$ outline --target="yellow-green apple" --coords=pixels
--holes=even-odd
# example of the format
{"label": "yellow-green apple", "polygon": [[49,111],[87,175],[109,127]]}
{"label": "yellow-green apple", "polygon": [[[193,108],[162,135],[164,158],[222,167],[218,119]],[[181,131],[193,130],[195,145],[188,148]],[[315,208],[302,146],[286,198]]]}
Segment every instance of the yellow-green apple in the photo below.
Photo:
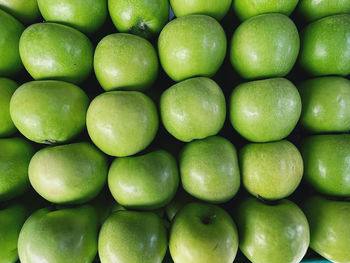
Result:
{"label": "yellow-green apple", "polygon": [[0,76],[0,137],[4,137],[8,136],[12,134],[16,131],[16,128],[11,118],[10,113],[10,101],[13,94],[17,88],[18,84],[12,80],[7,78],[1,78]]}
{"label": "yellow-green apple", "polygon": [[165,207],[165,211],[169,221],[173,221],[173,220],[178,212],[186,205],[191,202],[195,202],[196,200],[194,197],[190,195],[185,191],[181,188],[179,188],[178,191],[175,196],[169,204]]}
{"label": "yellow-green apple", "polygon": [[8,13],[12,15],[25,24],[29,24],[33,23],[39,19],[40,15],[37,0],[0,0],[0,9],[2,9]]}

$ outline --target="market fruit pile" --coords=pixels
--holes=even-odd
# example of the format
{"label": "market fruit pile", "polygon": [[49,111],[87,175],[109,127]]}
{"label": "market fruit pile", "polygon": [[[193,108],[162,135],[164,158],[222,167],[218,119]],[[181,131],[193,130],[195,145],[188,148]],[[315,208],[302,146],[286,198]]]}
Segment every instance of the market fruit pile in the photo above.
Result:
{"label": "market fruit pile", "polygon": [[294,263],[322,258],[338,263],[350,263],[350,49],[350,0],[169,0],[0,0],[0,263],[86,263],[91,262],[114,263],[224,263],[241,262],[264,263]]}

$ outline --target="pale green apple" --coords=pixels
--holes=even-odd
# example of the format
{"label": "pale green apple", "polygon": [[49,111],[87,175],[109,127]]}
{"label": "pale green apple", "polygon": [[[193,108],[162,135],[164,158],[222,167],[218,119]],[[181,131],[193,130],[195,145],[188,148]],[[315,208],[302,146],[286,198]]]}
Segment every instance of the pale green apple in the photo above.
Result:
{"label": "pale green apple", "polygon": [[350,81],[341,77],[321,77],[319,78],[311,79],[304,81],[298,85],[298,87],[302,101],[302,112],[300,120],[300,124],[305,130],[316,133],[339,132],[346,132],[350,130]]}
{"label": "pale green apple", "polygon": [[18,243],[18,251],[21,263],[37,263],[41,262],[58,263],[92,263],[96,255],[97,250],[98,228],[98,220],[95,209],[88,205],[78,207],[55,210],[48,208],[44,208],[37,211],[30,216],[24,224],[20,233]]}
{"label": "pale green apple", "polygon": [[166,230],[161,219],[153,213],[149,212],[125,211],[119,211],[111,215],[102,226],[99,236],[98,245],[98,252],[100,257],[101,263],[161,263],[165,255],[167,248],[167,237]]}
{"label": "pale green apple", "polygon": [[70,140],[80,133],[85,127],[86,114],[89,103],[89,99],[85,93],[78,87],[73,84],[61,81],[32,81],[24,84],[17,89],[11,98],[10,109],[11,117],[18,130],[27,138],[38,143],[52,144],[66,142]]}
{"label": "pale green apple", "polygon": [[159,123],[157,111],[155,104],[149,97],[140,92],[134,91],[113,91],[101,94],[92,101],[88,109],[86,122],[89,135],[93,142],[104,152],[109,155],[121,157],[135,154],[146,148],[153,140],[157,132]]}
{"label": "pale green apple", "polygon": [[96,76],[100,84],[106,91],[118,89],[133,90],[144,90],[150,87],[154,82],[158,74],[158,63],[157,54],[151,43],[141,37],[125,33],[118,33],[106,36],[100,41],[96,48],[94,58],[94,68]]}
{"label": "pale green apple", "polygon": [[237,225],[240,239],[240,243],[239,247],[246,257],[252,262],[257,263],[299,263],[305,255],[309,245],[310,239],[310,234],[308,222],[302,211],[292,202],[288,200],[282,200],[273,205],[265,204],[255,198],[251,197],[240,202],[235,213],[235,218]]}
{"label": "pale green apple", "polygon": [[25,24],[29,24],[33,23],[39,19],[40,15],[37,0],[0,0],[0,9],[2,9],[12,15]]}
{"label": "pale green apple", "polygon": [[350,15],[345,14],[326,17],[318,20],[306,26],[303,31],[301,37],[301,48],[299,58],[300,63],[304,70],[315,76],[328,75],[337,75],[346,76],[350,74]]}
{"label": "pale green apple", "polygon": [[350,197],[350,134],[339,134],[337,135],[317,135],[308,137],[304,139],[301,145],[301,153],[303,158],[305,171],[304,172],[305,179],[319,192],[327,195],[345,197]]}
{"label": "pale green apple", "polygon": [[17,83],[9,79],[0,77],[0,137],[4,137],[8,136],[12,134],[16,131],[16,128],[11,118],[10,113],[10,101],[12,96],[16,89],[17,89],[18,85]]}
{"label": "pale green apple", "polygon": [[108,5],[109,13],[114,24],[119,32],[127,32],[138,35],[142,37],[149,38],[159,33],[167,22],[169,18],[169,4],[168,0],[108,0]]}
{"label": "pale green apple", "polygon": [[294,65],[298,56],[300,45],[298,30],[292,20],[283,14],[273,13],[255,16],[243,22],[234,32],[231,43],[230,56],[231,62],[236,71],[245,79],[250,79],[274,77],[282,77],[288,74]]}
{"label": "pale green apple", "polygon": [[160,110],[162,122],[169,133],[179,140],[187,142],[197,139],[201,139],[212,135],[216,135],[221,129],[223,127],[226,115],[226,104],[224,95],[220,87],[211,79],[203,77],[197,77],[180,82],[167,89],[161,96],[160,101]]}
{"label": "pale green apple", "polygon": [[47,147],[39,151],[33,156],[28,169],[30,183],[39,194],[50,202],[60,204],[78,204],[86,202],[96,197],[103,187],[107,179],[108,165],[106,157],[94,146],[90,143],[86,142],[82,142],[59,146]]}
{"label": "pale green apple", "polygon": [[178,212],[171,226],[170,234],[169,247],[172,259],[176,263],[232,263],[235,258],[238,248],[238,238],[237,229],[235,224],[230,216],[226,211],[219,207],[211,204],[197,203],[189,203]]}
{"label": "pale green apple", "polygon": [[93,60],[93,47],[91,42],[84,34],[73,28],[64,25],[53,23],[38,23],[27,27],[21,36],[19,44],[20,55],[23,63],[26,69],[35,80],[61,80],[77,84],[86,79],[92,70]]}
{"label": "pale green apple", "polygon": [[190,195],[185,191],[181,188],[179,188],[178,191],[175,196],[169,204],[165,207],[165,211],[169,221],[172,222],[178,212],[186,205],[191,202],[195,202],[197,200],[192,196]]}
{"label": "pale green apple", "polygon": [[213,18],[205,15],[189,15],[183,17],[177,18],[168,23],[161,32],[158,41],[158,50],[161,64],[166,73],[175,81],[178,82],[191,77],[198,76],[204,76],[209,77],[214,75],[220,67],[225,57],[226,51],[226,36],[224,31],[220,24]]}
{"label": "pale green apple", "polygon": [[0,140],[0,198],[0,202],[1,202],[17,197],[21,195],[29,188],[28,169],[29,163],[31,159],[35,152],[33,146],[27,141],[22,138],[5,138]]}
{"label": "pale green apple", "polygon": [[296,126],[300,116],[302,108],[301,99],[297,89],[289,80],[282,78],[275,78],[271,79],[261,80],[242,83],[233,89],[230,99],[230,118],[232,126],[244,137],[249,140],[255,142],[264,142],[280,140],[288,136]]}

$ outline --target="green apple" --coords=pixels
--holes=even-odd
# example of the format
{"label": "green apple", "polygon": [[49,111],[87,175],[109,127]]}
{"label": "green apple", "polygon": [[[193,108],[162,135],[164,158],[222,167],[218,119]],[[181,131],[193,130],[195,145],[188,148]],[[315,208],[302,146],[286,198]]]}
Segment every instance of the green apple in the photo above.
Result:
{"label": "green apple", "polygon": [[166,73],[175,81],[178,82],[191,77],[198,76],[205,76],[209,77],[214,75],[220,67],[225,57],[226,51],[226,36],[224,31],[220,24],[213,18],[205,15],[189,15],[172,20],[166,25],[161,32],[158,41],[158,50],[161,64]]}
{"label": "green apple", "polygon": [[299,84],[298,87],[302,101],[302,112],[300,120],[300,124],[305,130],[316,133],[335,132],[346,132],[350,130],[350,81],[341,77],[319,77],[321,78],[309,79]]}
{"label": "green apple", "polygon": [[96,47],[94,58],[94,68],[97,79],[104,90],[108,91],[117,89],[134,90],[144,90],[150,87],[154,82],[158,74],[158,63],[157,54],[151,43],[141,37],[125,33],[118,33],[109,35],[103,38]]}
{"label": "green apple", "polygon": [[106,0],[41,0],[37,0],[40,11],[45,20],[49,22],[55,22],[67,25],[75,28],[82,32],[87,33],[92,33],[96,31],[101,28],[104,23],[107,16],[107,5]]}
{"label": "green apple", "polygon": [[319,254],[332,262],[343,263],[350,262],[350,251],[349,247],[350,241],[350,226],[348,223],[350,216],[350,202],[329,200],[320,196],[313,196],[306,200],[303,205],[303,209],[307,217],[310,227],[310,232],[311,236],[310,243],[310,247]]}
{"label": "green apple", "polygon": [[8,13],[12,15],[25,24],[29,24],[33,23],[39,19],[40,15],[37,0],[0,0],[0,9],[2,9]]}
{"label": "green apple", "polygon": [[267,13],[281,13],[288,16],[291,14],[298,4],[299,0],[243,0],[233,0],[233,7],[236,14],[239,18],[242,21],[246,20],[254,16]]}
{"label": "green apple", "polygon": [[91,144],[87,142],[82,142],[59,146],[47,147],[39,151],[35,154],[30,162],[28,170],[30,183],[37,192],[48,201],[59,204],[78,204],[86,202],[96,197],[103,187],[107,179],[108,165],[106,157],[95,147]]}
{"label": "green apple", "polygon": [[122,157],[135,154],[146,148],[153,140],[157,132],[159,123],[157,111],[155,104],[149,97],[140,92],[134,91],[113,91],[101,94],[92,101],[88,109],[86,122],[89,135],[93,142],[104,152],[108,155]]}
{"label": "green apple", "polygon": [[169,133],[179,140],[187,142],[197,139],[201,139],[212,135],[216,135],[221,129],[223,127],[226,115],[226,104],[224,95],[220,87],[211,79],[203,77],[197,77],[180,82],[167,89],[161,96],[160,101],[160,110],[162,122]]}
{"label": "green apple", "polygon": [[98,226],[98,220],[95,209],[88,205],[77,207],[58,210],[53,210],[49,208],[44,208],[37,211],[30,216],[24,224],[20,233],[18,241],[18,253],[21,262],[26,263],[48,262],[53,263],[90,263],[94,260],[97,250]]}
{"label": "green apple", "polygon": [[274,77],[281,77],[287,75],[290,71],[295,63],[299,52],[300,44],[298,31],[293,21],[283,14],[272,13],[255,16],[243,22],[236,30],[233,35],[231,43],[230,56],[231,62],[236,71],[245,79],[250,79]]}
{"label": "green apple", "polygon": [[139,209],[156,209],[164,206],[170,202],[174,196],[178,187],[179,180],[177,164],[175,158],[169,153],[163,150],[158,150],[140,156],[130,157],[116,158],[111,165],[108,176],[108,182],[109,188],[113,196],[118,203],[128,208]]}
{"label": "green apple", "polygon": [[318,192],[333,196],[350,197],[350,176],[349,172],[350,168],[350,134],[339,134],[337,135],[317,135],[308,137],[304,139],[301,145],[301,153],[303,158],[305,170],[304,174],[305,178]]}
{"label": "green apple", "polygon": [[223,0],[219,1],[213,0],[170,0],[170,3],[173,11],[176,16],[179,17],[185,16],[193,14],[198,14],[207,15],[213,17],[218,20],[221,20],[228,12],[232,2],[232,0]]}
{"label": "green apple", "polygon": [[296,147],[288,141],[284,140],[283,141],[264,143],[254,143],[245,145],[239,152],[240,164],[242,175],[242,183],[249,193],[255,196],[270,200],[274,200],[281,199],[288,196],[293,193],[300,183],[303,175],[303,161],[300,153]]}
{"label": "green apple", "polygon": [[11,100],[10,107],[11,116],[14,123],[18,130],[27,138],[38,143],[52,144],[66,142],[70,140],[80,133],[85,127],[85,122],[86,114],[89,103],[89,99],[85,93],[78,87],[72,84],[61,81],[32,81],[24,84],[17,89],[13,95]]}
{"label": "green apple", "polygon": [[190,195],[185,191],[181,188],[179,188],[178,191],[175,196],[169,204],[165,207],[165,211],[169,221],[172,222],[178,212],[186,205],[191,202],[195,202],[197,200],[192,196]]}
{"label": "green apple", "polygon": [[239,190],[240,184],[240,176],[237,153],[233,144],[225,138],[217,136],[213,136],[204,139],[191,142],[185,145],[181,153],[179,162],[182,185],[183,187],[188,193],[197,198],[208,202],[219,203],[225,202],[233,198]]}
{"label": "green apple", "polygon": [[312,23],[305,27],[301,36],[301,48],[299,58],[300,63],[304,70],[315,76],[328,75],[337,75],[346,76],[350,74],[350,15],[335,15],[333,16],[326,17]]}
{"label": "green apple", "polygon": [[113,22],[115,26],[119,32],[127,32],[138,35],[142,37],[149,38],[159,33],[167,22],[169,18],[169,4],[167,0],[108,0],[108,5],[109,13]]}
{"label": "green apple", "polygon": [[111,215],[102,226],[99,236],[98,245],[98,250],[101,262],[102,263],[161,263],[165,255],[167,248],[167,239],[166,230],[161,219],[153,213],[149,212],[125,211],[120,211]]}
{"label": "green apple", "polygon": [[16,131],[16,128],[11,118],[10,113],[10,101],[12,96],[16,89],[17,89],[18,85],[17,83],[9,79],[0,77],[0,137],[4,137],[8,136],[12,134]]}
{"label": "green apple", "polygon": [[27,27],[20,38],[19,47],[20,55],[23,63],[26,69],[35,80],[42,80],[46,79],[67,81],[68,82],[79,83],[86,79],[92,70],[93,58],[93,47],[90,41],[84,34],[73,28],[67,26],[54,23],[38,23]]}
{"label": "green apple", "polygon": [[21,138],[5,138],[0,140],[0,198],[0,202],[1,202],[20,196],[29,188],[28,169],[29,163],[31,159],[35,152],[33,146],[27,141]]}
{"label": "green apple", "polygon": [[302,107],[301,99],[297,89],[289,80],[282,78],[274,78],[272,79],[260,80],[243,83],[233,89],[230,99],[230,118],[232,126],[244,137],[249,140],[255,142],[264,142],[280,140],[288,136],[294,129],[299,119],[301,113]]}
{"label": "green apple", "polygon": [[170,234],[169,247],[172,259],[176,263],[232,263],[235,258],[238,248],[238,236],[236,226],[229,214],[221,208],[212,204],[194,203],[189,203],[179,211],[175,218],[171,227]]}
{"label": "green apple", "polygon": [[0,59],[1,57],[0,64],[0,76],[11,76],[17,74],[23,67],[20,56],[18,46],[19,48],[19,43],[20,37],[25,27],[16,19],[9,14],[4,11],[0,9]]}
{"label": "green apple", "polygon": [[240,243],[239,247],[246,257],[252,262],[257,263],[299,263],[306,253],[310,240],[309,226],[306,217],[300,209],[292,202],[288,200],[282,200],[273,205],[267,205],[255,198],[251,197],[240,202],[235,213],[235,218],[238,228]]}

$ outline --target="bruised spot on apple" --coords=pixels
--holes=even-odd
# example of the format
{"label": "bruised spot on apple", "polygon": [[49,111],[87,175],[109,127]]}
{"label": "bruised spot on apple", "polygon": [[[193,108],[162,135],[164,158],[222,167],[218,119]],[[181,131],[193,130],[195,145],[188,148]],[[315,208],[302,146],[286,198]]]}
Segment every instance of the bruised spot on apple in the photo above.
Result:
{"label": "bruised spot on apple", "polygon": [[16,89],[17,89],[18,85],[17,83],[9,79],[5,78],[0,78],[0,137],[4,137],[8,136],[12,134],[16,131],[16,128],[11,118],[10,113],[10,101],[12,96]]}

